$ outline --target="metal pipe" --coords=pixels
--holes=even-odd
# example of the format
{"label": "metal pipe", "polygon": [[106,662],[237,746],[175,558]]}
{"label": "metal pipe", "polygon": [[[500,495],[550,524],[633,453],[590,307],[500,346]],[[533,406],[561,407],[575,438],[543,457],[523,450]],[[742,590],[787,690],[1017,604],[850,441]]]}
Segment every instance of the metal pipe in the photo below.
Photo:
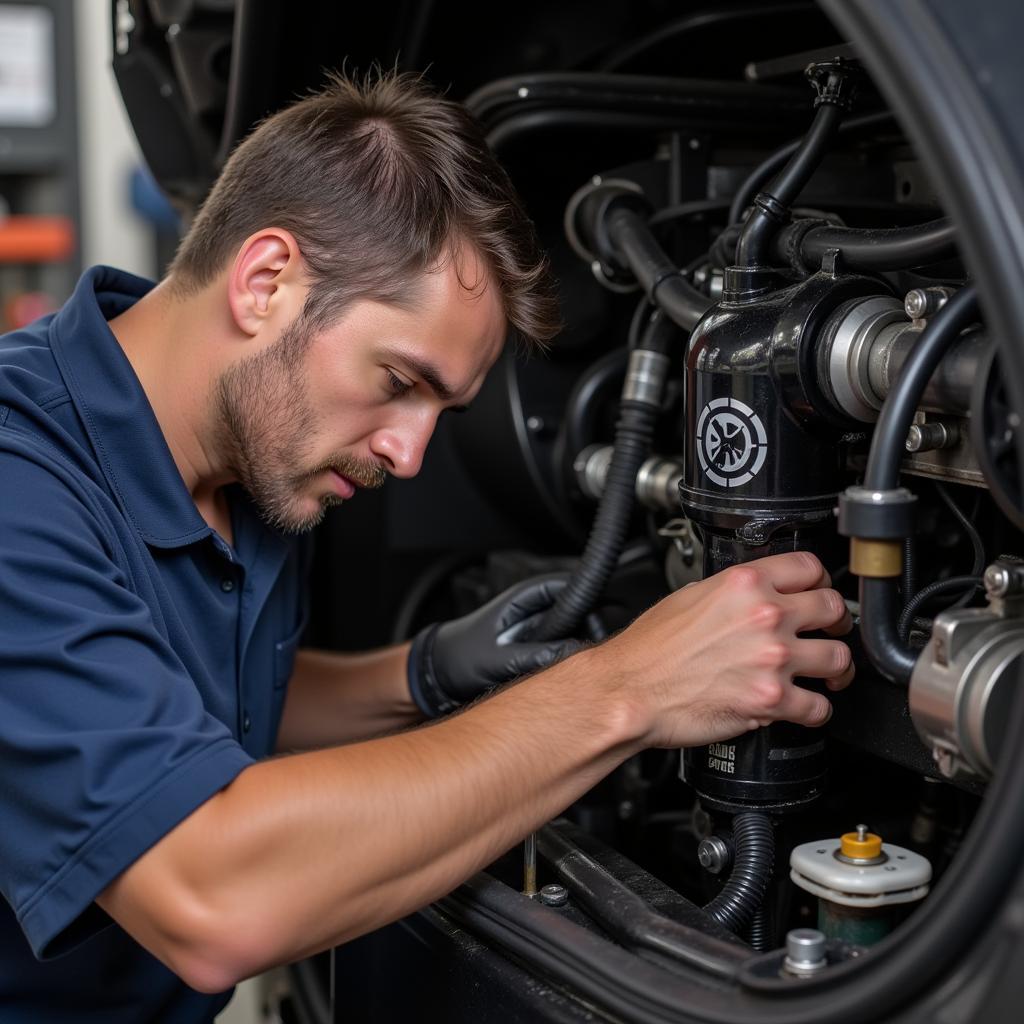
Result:
{"label": "metal pipe", "polygon": [[[664,457],[655,455],[647,459],[641,466],[636,477],[635,495],[638,502],[651,509],[677,512],[679,505],[679,483],[682,477],[683,468],[681,458]],[[614,446],[596,444],[583,449],[577,456],[573,464],[578,485],[585,495],[597,501],[604,492]]]}

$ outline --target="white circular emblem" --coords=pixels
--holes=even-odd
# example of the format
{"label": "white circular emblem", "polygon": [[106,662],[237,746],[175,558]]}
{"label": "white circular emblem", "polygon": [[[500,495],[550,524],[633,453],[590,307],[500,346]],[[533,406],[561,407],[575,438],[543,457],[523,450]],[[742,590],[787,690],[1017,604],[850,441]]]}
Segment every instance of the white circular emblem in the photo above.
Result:
{"label": "white circular emblem", "polygon": [[734,398],[724,397],[711,400],[703,409],[697,423],[696,449],[701,468],[710,480],[723,487],[737,487],[750,481],[761,469],[766,459],[768,445],[766,432],[760,417],[746,404]]}

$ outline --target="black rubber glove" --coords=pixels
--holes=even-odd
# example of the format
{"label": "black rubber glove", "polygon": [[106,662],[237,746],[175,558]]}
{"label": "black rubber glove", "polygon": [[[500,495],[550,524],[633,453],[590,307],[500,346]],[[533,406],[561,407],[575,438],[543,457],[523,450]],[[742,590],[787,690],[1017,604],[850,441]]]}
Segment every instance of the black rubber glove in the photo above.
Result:
{"label": "black rubber glove", "polygon": [[434,718],[450,712],[494,687],[523,675],[549,666],[583,646],[575,639],[532,644],[528,639],[530,632],[566,584],[566,574],[552,574],[529,579],[508,589],[478,609],[461,618],[428,627],[414,637],[408,661],[409,692],[424,715]]}

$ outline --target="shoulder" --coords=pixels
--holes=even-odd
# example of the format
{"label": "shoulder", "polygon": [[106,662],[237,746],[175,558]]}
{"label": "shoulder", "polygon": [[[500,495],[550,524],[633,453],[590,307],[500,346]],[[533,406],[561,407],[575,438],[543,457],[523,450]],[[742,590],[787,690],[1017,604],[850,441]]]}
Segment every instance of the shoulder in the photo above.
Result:
{"label": "shoulder", "polygon": [[112,559],[119,548],[116,526],[117,511],[108,495],[64,453],[40,438],[14,430],[0,430],[0,477],[7,497],[0,504],[0,551],[28,551],[37,547],[45,550],[60,547],[70,552],[94,548]]}

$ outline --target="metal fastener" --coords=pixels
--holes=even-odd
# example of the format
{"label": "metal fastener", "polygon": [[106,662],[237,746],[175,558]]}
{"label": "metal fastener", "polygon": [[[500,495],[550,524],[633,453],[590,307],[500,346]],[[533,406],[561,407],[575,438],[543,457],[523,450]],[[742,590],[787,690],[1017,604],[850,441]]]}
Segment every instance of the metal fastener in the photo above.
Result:
{"label": "metal fastener", "polygon": [[698,858],[701,865],[712,874],[719,874],[728,867],[731,861],[731,852],[727,843],[719,837],[712,836],[701,841],[698,847]]}
{"label": "metal fastener", "polygon": [[802,977],[806,977],[817,973],[827,966],[825,935],[817,929],[801,928],[788,931],[786,938],[786,955],[784,961],[784,968],[787,973]]}
{"label": "metal fastener", "polygon": [[994,598],[1015,597],[1024,592],[1024,567],[1015,564],[1002,561],[997,561],[987,567],[983,576],[984,585],[988,596]]}
{"label": "metal fastener", "polygon": [[1011,574],[1006,566],[994,564],[987,567],[984,573],[984,583],[986,590],[990,595],[998,597],[1003,596],[1009,591],[1011,583]]}
{"label": "metal fastener", "polygon": [[547,884],[542,887],[539,894],[541,902],[548,906],[557,907],[564,906],[568,900],[568,891],[566,887],[559,884]]}
{"label": "metal fastener", "polygon": [[920,424],[914,424],[909,428],[905,446],[906,450],[910,452],[921,452],[952,447],[959,442],[959,430],[955,424],[938,421],[930,421]]}
{"label": "metal fastener", "polygon": [[905,297],[904,304],[906,315],[915,320],[929,317],[943,307],[953,293],[952,289],[940,286],[924,288],[916,288],[909,291]]}

